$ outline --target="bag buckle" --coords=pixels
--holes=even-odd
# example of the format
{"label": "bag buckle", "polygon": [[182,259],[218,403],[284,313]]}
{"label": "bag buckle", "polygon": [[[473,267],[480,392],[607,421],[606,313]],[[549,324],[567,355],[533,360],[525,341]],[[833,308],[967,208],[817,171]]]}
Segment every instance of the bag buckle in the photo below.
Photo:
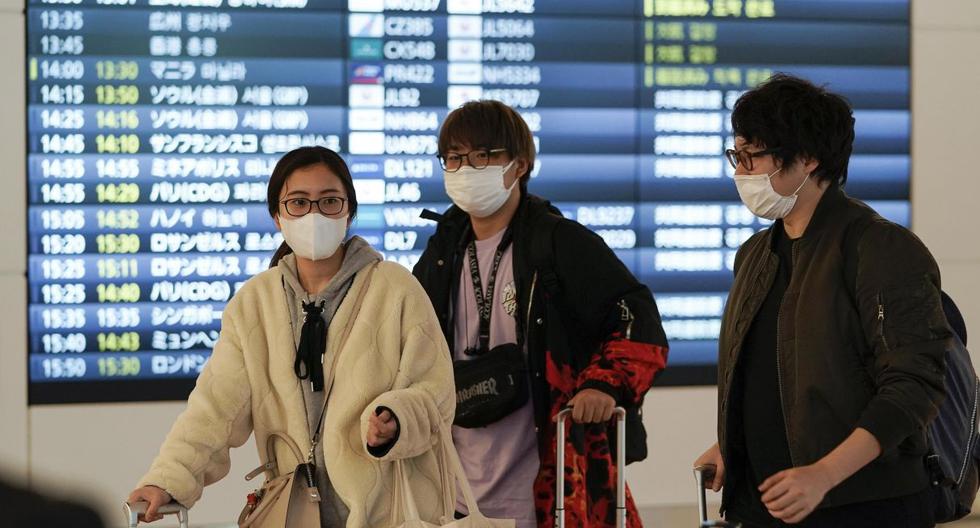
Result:
{"label": "bag buckle", "polygon": [[934,486],[946,485],[949,480],[944,473],[941,466],[938,454],[934,453],[927,455],[925,459],[927,468],[929,472],[931,484]]}

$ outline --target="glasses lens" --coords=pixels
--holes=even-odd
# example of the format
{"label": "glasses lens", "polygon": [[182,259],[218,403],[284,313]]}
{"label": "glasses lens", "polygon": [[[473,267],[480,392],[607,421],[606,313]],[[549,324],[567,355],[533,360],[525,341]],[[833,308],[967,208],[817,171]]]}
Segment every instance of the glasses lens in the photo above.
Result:
{"label": "glasses lens", "polygon": [[321,212],[326,215],[334,215],[338,214],[343,210],[344,204],[344,200],[337,197],[323,197],[318,202],[318,207]]}
{"label": "glasses lens", "polygon": [[751,171],[753,168],[753,156],[747,150],[729,150],[725,152],[733,168],[738,168],[739,164],[746,170]]}
{"label": "glasses lens", "polygon": [[483,169],[488,166],[490,159],[490,154],[488,150],[475,150],[467,154],[470,165],[477,169]]}
{"label": "glasses lens", "polygon": [[725,156],[727,160],[733,168],[737,168],[737,160],[735,155],[735,151],[731,149],[727,149],[725,152]]}
{"label": "glasses lens", "polygon": [[310,209],[311,203],[310,201],[304,198],[287,200],[285,204],[287,213],[293,216],[302,216],[308,213]]}
{"label": "glasses lens", "polygon": [[440,162],[444,170],[451,172],[453,172],[459,169],[461,165],[461,156],[457,154],[449,154],[445,156],[440,156]]}

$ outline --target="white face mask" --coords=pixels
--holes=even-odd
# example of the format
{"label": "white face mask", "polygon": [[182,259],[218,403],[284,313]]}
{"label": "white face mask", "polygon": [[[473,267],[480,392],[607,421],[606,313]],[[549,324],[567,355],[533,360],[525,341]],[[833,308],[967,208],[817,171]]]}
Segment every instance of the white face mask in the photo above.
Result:
{"label": "white face mask", "polygon": [[334,255],[346,236],[347,226],[347,216],[339,218],[331,218],[312,211],[302,217],[293,219],[279,216],[281,229],[286,242],[297,256],[316,261],[328,258]]}
{"label": "white face mask", "polygon": [[741,200],[752,213],[759,217],[771,220],[782,219],[790,213],[797,202],[798,194],[811,175],[807,174],[803,181],[791,196],[784,196],[775,191],[771,183],[771,178],[779,172],[781,168],[769,174],[753,175],[734,175],[735,183]]}
{"label": "white face mask", "polygon": [[444,171],[444,182],[446,191],[451,200],[464,211],[477,218],[485,218],[497,212],[505,203],[514,187],[518,183],[519,178],[508,188],[504,188],[504,174],[517,160],[513,160],[505,166],[488,166],[483,169],[475,169],[469,166],[463,166],[454,172]]}

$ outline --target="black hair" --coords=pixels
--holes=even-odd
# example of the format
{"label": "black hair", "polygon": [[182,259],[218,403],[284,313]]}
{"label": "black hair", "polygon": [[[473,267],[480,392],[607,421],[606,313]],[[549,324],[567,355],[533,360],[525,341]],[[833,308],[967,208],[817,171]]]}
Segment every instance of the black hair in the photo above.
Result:
{"label": "black hair", "polygon": [[[297,170],[319,164],[323,164],[333,172],[339,178],[347,196],[348,220],[352,221],[356,217],[357,207],[357,199],[352,177],[349,168],[341,156],[332,150],[321,146],[307,146],[295,149],[285,154],[277,163],[271,175],[267,191],[267,203],[270,216],[275,218],[279,211],[279,197],[288,177]],[[270,268],[276,266],[282,257],[292,252],[285,240],[274,254],[270,263]]]}
{"label": "black hair", "polygon": [[786,74],[777,73],[755,88],[743,93],[736,102],[731,117],[733,133],[751,144],[778,149],[773,155],[786,166],[801,158],[813,158],[820,163],[812,175],[819,181],[828,181],[842,186],[846,183],[849,159],[852,152],[854,137],[854,119],[851,105],[845,98],[801,78]]}

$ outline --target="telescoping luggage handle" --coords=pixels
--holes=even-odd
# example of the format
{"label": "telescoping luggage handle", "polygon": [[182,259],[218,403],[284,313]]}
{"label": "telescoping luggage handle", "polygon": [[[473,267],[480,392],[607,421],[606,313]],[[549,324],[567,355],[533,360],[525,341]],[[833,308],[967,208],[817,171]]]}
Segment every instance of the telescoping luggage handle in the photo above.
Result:
{"label": "telescoping luggage handle", "polygon": [[[626,524],[625,468],[625,426],[626,410],[618,406],[614,411],[617,423],[617,445],[616,449],[617,467],[616,502],[616,528],[625,528]],[[565,528],[565,489],[564,485],[565,473],[565,447],[566,443],[565,422],[572,409],[567,407],[557,414],[557,462],[556,504],[555,527],[560,528]]]}
{"label": "telescoping luggage handle", "polygon": [[[131,504],[125,503],[123,509],[124,514],[127,518],[128,528],[136,528],[138,523],[138,516],[145,513],[149,504],[144,501],[139,501]],[[175,514],[180,524],[180,528],[188,528],[188,509],[175,501],[159,507],[159,513],[166,515]]]}
{"label": "telescoping luggage handle", "polygon": [[706,500],[706,489],[705,485],[706,481],[714,479],[715,472],[717,468],[712,464],[705,464],[694,468],[694,474],[698,490],[699,528],[740,528],[741,524],[735,524],[721,520],[708,520],[708,516]]}

